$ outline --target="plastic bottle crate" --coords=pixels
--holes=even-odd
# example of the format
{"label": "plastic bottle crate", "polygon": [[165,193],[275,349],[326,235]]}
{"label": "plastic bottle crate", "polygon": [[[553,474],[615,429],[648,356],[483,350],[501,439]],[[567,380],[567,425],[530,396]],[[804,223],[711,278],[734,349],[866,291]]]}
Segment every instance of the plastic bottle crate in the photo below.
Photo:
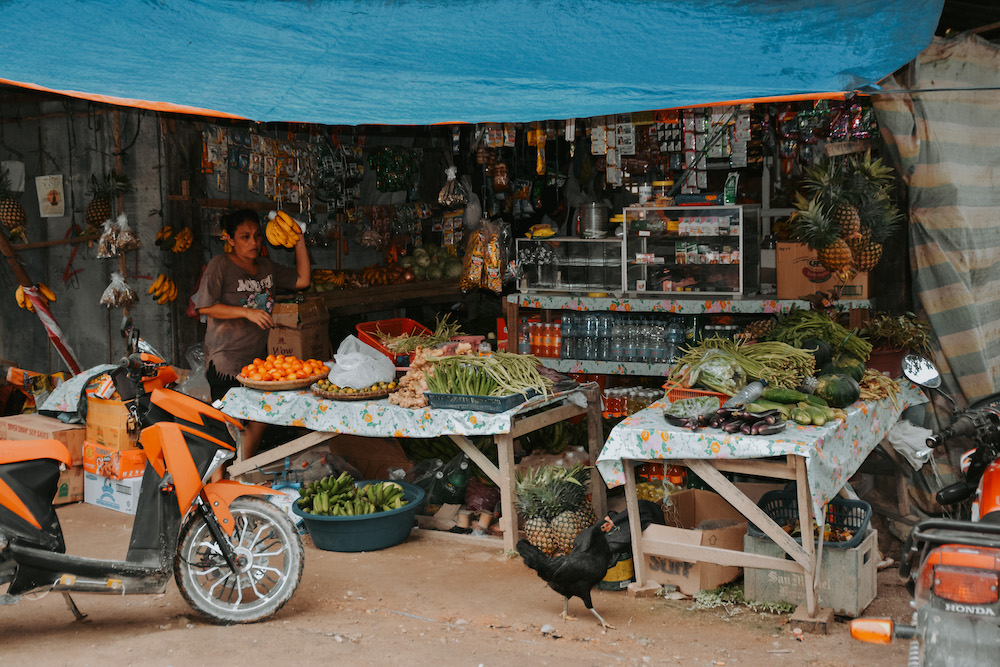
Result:
{"label": "plastic bottle crate", "polygon": [[394,318],[370,322],[360,323],[355,326],[360,340],[386,355],[398,366],[404,359],[407,366],[412,361],[414,353],[397,355],[382,344],[379,335],[398,336],[406,334],[432,334],[431,330],[412,319],[406,318]]}
{"label": "plastic bottle crate", "polygon": [[[839,542],[824,541],[824,548],[845,549],[854,548],[864,540],[870,522],[872,511],[870,504],[861,500],[838,498],[830,499],[826,511],[826,522],[830,527],[850,530],[854,533],[851,540]],[[796,492],[793,488],[777,491],[770,491],[764,494],[758,502],[758,506],[779,525],[788,525],[798,520],[798,510]],[[768,537],[750,521],[748,527],[748,535],[762,539]],[[801,537],[794,537],[796,541],[801,544]]]}

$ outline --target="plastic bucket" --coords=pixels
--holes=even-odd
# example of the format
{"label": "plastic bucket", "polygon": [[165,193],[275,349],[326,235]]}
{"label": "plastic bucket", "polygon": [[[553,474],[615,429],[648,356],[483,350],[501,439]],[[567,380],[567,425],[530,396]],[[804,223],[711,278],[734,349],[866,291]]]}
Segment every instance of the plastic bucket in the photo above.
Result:
{"label": "plastic bucket", "polygon": [[628,585],[635,581],[634,574],[634,565],[632,555],[628,552],[619,554],[615,564],[608,571],[603,580],[596,585],[597,589],[610,591],[619,591],[627,589]]}

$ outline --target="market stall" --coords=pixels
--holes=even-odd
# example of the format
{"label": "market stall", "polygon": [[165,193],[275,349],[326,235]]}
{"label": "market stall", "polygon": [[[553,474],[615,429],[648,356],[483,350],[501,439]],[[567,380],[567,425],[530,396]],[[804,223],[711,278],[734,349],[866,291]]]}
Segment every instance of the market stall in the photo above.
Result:
{"label": "market stall", "polygon": [[792,426],[775,435],[745,435],[709,429],[695,432],[667,423],[663,413],[671,404],[661,401],[622,421],[613,429],[596,465],[610,487],[625,485],[629,517],[638,517],[634,462],[653,461],[687,466],[792,557],[788,560],[699,545],[661,542],[643,538],[638,519],[630,521],[633,545],[637,545],[635,563],[636,589],[658,585],[649,580],[643,556],[651,554],[730,565],[768,568],[805,574],[807,614],[811,617],[816,613],[815,577],[821,558],[810,539],[797,544],[780,526],[721,473],[738,473],[795,481],[797,491],[800,526],[811,525],[813,519],[822,527],[827,503],[843,489],[848,480],[908,406],[926,401],[915,387],[906,382],[896,404],[888,398],[877,402],[859,402],[846,409],[846,418],[818,426]]}
{"label": "market stall", "polygon": [[[585,385],[546,397],[538,396],[504,412],[494,413],[471,410],[408,408],[390,404],[385,400],[371,401],[337,401],[319,397],[308,391],[267,392],[244,387],[230,390],[223,399],[220,409],[231,416],[271,424],[305,427],[313,432],[297,440],[248,458],[240,450],[229,472],[233,476],[238,476],[313,446],[339,434],[347,433],[370,437],[403,438],[425,438],[446,435],[498,485],[501,495],[501,524],[504,550],[513,550],[517,535],[514,483],[514,439],[560,421],[585,414],[588,422],[590,460],[596,460],[603,444],[600,395],[595,385]],[[495,465],[470,443],[469,436],[492,435],[497,448],[499,465]],[[601,517],[606,510],[606,490],[597,475],[592,475],[590,489],[595,512]]]}

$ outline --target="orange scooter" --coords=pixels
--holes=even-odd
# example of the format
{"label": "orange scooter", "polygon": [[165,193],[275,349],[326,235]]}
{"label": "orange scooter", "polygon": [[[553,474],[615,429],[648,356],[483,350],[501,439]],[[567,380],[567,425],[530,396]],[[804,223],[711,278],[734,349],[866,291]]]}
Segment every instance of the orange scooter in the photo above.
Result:
{"label": "orange scooter", "polygon": [[[938,491],[935,499],[943,506],[972,502],[965,519],[925,519],[913,528],[903,547],[899,573],[914,597],[912,623],[906,626],[884,618],[859,618],[851,622],[851,635],[860,641],[887,644],[894,638],[910,639],[909,665],[935,666],[960,665],[996,665],[1000,659],[1000,395],[995,394],[980,400],[963,410],[954,409],[952,424],[928,438],[926,444],[931,447],[940,446],[953,437],[969,438],[977,445],[962,458],[963,480]],[[904,375],[927,389],[938,389],[941,377],[929,361],[910,355],[904,359]]]}
{"label": "orange scooter", "polygon": [[128,326],[129,354],[112,373],[116,389],[130,410],[130,429],[142,429],[137,440],[148,457],[127,555],[124,561],[87,558],[67,554],[59,520],[51,503],[57,489],[60,466],[71,464],[67,448],[56,440],[0,441],[0,592],[0,604],[16,604],[27,592],[60,591],[77,619],[85,618],[69,594],[73,592],[116,594],[162,594],[172,575],[187,603],[210,621],[222,624],[251,623],[273,616],[293,595],[301,579],[304,556],[301,538],[287,515],[263,497],[274,493],[270,488],[217,479],[222,465],[235,456],[235,434],[241,423],[207,404],[165,387],[177,376],[161,359],[139,350],[138,334]]}

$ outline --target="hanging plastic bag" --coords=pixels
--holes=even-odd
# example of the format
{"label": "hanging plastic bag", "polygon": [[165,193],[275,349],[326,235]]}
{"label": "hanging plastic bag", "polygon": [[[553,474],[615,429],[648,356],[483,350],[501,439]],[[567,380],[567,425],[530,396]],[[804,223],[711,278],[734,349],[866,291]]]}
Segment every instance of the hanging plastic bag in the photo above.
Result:
{"label": "hanging plastic bag", "polygon": [[96,254],[97,258],[108,258],[116,256],[118,251],[118,242],[117,235],[118,227],[110,218],[103,223],[103,230],[98,242]]}
{"label": "hanging plastic bag", "polygon": [[132,231],[124,214],[120,214],[117,219],[115,225],[117,228],[117,248],[119,252],[124,252],[142,248],[142,243],[136,234]]}
{"label": "hanging plastic bag", "polygon": [[447,208],[459,208],[465,206],[468,202],[468,192],[457,178],[457,167],[450,166],[445,170],[447,179],[445,184],[439,193],[439,203]]}
{"label": "hanging plastic bag", "polygon": [[135,292],[129,287],[124,278],[119,272],[113,272],[110,283],[101,296],[100,303],[109,307],[129,307],[133,305],[137,302],[137,297]]}
{"label": "hanging plastic bag", "polygon": [[333,384],[339,387],[347,387],[355,389],[363,389],[380,382],[391,382],[395,376],[395,364],[387,357],[351,334],[340,345],[334,359],[328,379]]}
{"label": "hanging plastic bag", "polygon": [[481,227],[470,234],[467,242],[459,288],[466,291],[479,287],[482,283],[484,268],[484,259],[486,248],[486,231]]}
{"label": "hanging plastic bag", "polygon": [[185,358],[190,372],[186,378],[177,384],[176,390],[187,395],[207,403],[211,403],[211,394],[205,371],[206,367],[205,358],[204,343],[198,343],[189,348],[185,353]]}

